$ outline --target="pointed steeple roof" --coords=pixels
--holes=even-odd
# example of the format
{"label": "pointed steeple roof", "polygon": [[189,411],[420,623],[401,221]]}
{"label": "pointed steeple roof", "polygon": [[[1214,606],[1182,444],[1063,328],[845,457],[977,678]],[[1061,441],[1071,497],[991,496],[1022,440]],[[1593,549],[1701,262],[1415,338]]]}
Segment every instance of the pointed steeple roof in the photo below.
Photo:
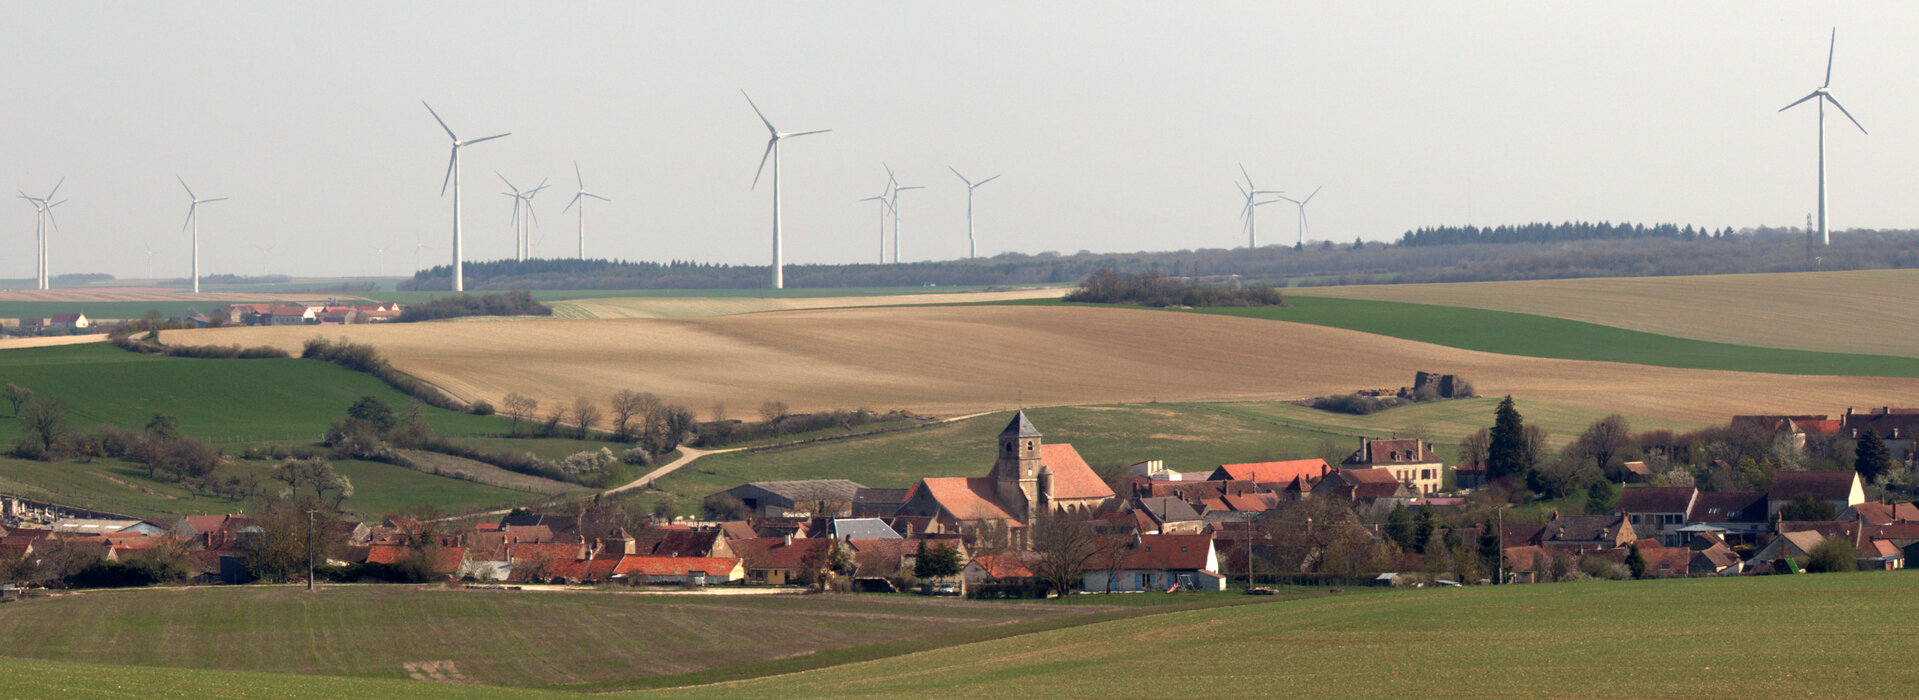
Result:
{"label": "pointed steeple roof", "polygon": [[1004,430],[1000,433],[1000,437],[1041,437],[1041,434],[1027,418],[1022,409],[1013,418]]}

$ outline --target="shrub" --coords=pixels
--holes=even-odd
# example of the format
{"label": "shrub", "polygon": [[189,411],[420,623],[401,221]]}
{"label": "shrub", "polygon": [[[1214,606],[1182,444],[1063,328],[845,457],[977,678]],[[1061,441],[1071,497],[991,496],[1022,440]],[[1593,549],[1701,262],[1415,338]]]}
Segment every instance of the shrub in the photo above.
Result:
{"label": "shrub", "polygon": [[1286,306],[1279,292],[1269,285],[1257,285],[1237,289],[1197,284],[1177,278],[1163,277],[1156,272],[1120,274],[1108,269],[1101,269],[1084,279],[1078,288],[1063,298],[1069,302],[1128,304],[1159,307],[1187,307]]}
{"label": "shrub", "polygon": [[462,295],[437,298],[422,304],[416,304],[406,307],[398,320],[402,322],[413,322],[448,318],[478,316],[552,316],[551,308],[533,299],[528,291],[515,291],[485,295]]}
{"label": "shrub", "polygon": [[483,400],[477,400],[470,405],[469,412],[474,415],[483,416],[490,416],[495,414],[496,410],[494,406],[490,402]]}
{"label": "shrub", "polygon": [[1832,538],[1824,541],[1812,549],[1804,566],[1806,573],[1845,572],[1856,570],[1856,550],[1853,544],[1845,539]]}

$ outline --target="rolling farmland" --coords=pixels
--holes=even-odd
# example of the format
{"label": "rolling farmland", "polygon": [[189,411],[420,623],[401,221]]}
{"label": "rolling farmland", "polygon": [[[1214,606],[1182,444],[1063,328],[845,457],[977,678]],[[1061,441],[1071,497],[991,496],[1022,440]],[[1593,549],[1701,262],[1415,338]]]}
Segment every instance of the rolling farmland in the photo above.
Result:
{"label": "rolling farmland", "polygon": [[1300,288],[1286,290],[1289,295],[1407,302],[1539,314],[1684,338],[1767,347],[1919,357],[1919,316],[1898,311],[1919,308],[1919,270],[1872,270],[1862,271],[1721,275],[1693,277],[1651,277]]}
{"label": "rolling farmland", "polygon": [[1718,422],[1733,414],[1759,412],[1832,412],[1848,405],[1898,404],[1919,389],[1919,380],[1763,374],[1520,357],[1450,348],[1337,328],[1208,314],[1055,306],[958,306],[793,311],[698,319],[553,320],[327,327],[240,328],[166,332],[167,343],[272,344],[294,350],[319,333],[372,343],[397,366],[466,398],[494,400],[513,390],[550,402],[609,395],[619,387],[646,390],[701,411],[718,401],[742,414],[769,400],[785,401],[796,411],[865,407],[951,415],[1026,406],[1165,401],[1285,400],[1408,384],[1415,369],[1454,373],[1470,378],[1481,393],[1687,422]]}

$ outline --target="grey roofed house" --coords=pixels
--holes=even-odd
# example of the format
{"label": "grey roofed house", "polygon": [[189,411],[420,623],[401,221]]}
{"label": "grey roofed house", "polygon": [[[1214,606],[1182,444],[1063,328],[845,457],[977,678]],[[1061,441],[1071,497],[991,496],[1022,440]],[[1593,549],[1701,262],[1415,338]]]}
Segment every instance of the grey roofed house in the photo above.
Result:
{"label": "grey roofed house", "polygon": [[832,534],[834,538],[842,540],[859,539],[904,539],[901,535],[879,518],[840,518],[832,521]]}
{"label": "grey roofed house", "polygon": [[[851,480],[824,480],[750,482],[726,491],[725,493],[739,500],[754,514],[776,517],[792,512],[797,503],[818,503],[837,504],[836,510],[843,514],[848,513],[859,491],[865,487]],[[831,515],[834,513],[821,513],[818,515]]]}
{"label": "grey roofed house", "polygon": [[856,491],[852,506],[852,516],[857,517],[886,517],[894,515],[907,498],[911,489],[871,488],[861,488]]}
{"label": "grey roofed house", "polygon": [[1150,497],[1138,499],[1139,507],[1144,510],[1157,522],[1163,525],[1167,523],[1197,521],[1202,519],[1199,513],[1183,500],[1171,497]]}

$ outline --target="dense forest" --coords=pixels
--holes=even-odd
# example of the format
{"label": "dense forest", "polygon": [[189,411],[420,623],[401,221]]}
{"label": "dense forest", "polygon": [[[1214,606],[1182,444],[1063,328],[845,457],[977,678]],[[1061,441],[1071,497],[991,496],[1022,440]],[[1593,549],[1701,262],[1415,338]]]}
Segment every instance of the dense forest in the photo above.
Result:
{"label": "dense forest", "polygon": [[[1569,224],[1563,226],[1468,228],[1477,241],[1441,244],[1317,242],[1301,248],[1283,246],[1128,253],[1009,253],[987,258],[895,264],[787,265],[786,286],[800,288],[991,286],[1076,283],[1102,268],[1121,273],[1152,272],[1171,277],[1233,278],[1284,285],[1443,282],[1625,276],[1656,276],[1919,267],[1919,232],[1855,230],[1834,233],[1831,246],[1813,249],[1801,229],[1749,229],[1730,233],[1652,225],[1641,237],[1639,225]],[[607,260],[535,259],[467,263],[465,281],[471,290],[641,289],[750,289],[766,286],[767,268],[681,261],[661,263]],[[450,269],[444,265],[421,271],[399,285],[404,291],[449,289]],[[1427,229],[1435,237],[1450,236],[1446,229]],[[1601,230],[1616,232],[1623,237],[1600,236]],[[1562,238],[1527,240],[1548,235]]]}

